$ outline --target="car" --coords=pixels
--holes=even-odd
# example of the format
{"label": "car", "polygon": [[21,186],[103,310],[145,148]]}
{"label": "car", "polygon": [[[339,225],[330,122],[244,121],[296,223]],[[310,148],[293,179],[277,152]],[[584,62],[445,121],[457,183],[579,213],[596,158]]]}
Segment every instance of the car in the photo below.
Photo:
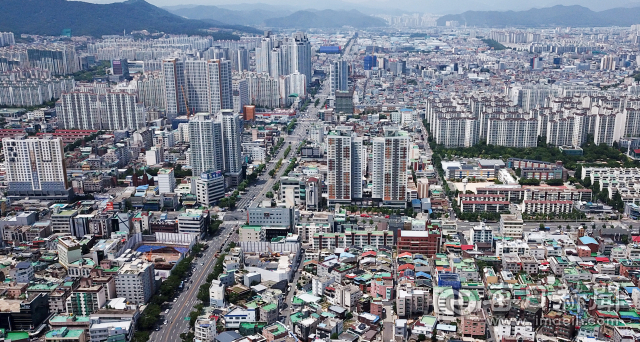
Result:
{"label": "car", "polygon": [[159,331],[159,327],[157,327],[156,326],[155,331]]}
{"label": "car", "polygon": [[365,217],[366,218],[370,217],[370,215],[366,214],[361,214],[360,217]]}
{"label": "car", "polygon": [[168,314],[170,310],[168,309],[166,309],[164,313],[167,314]]}
{"label": "car", "polygon": [[389,215],[385,215],[385,218],[388,219],[391,217]]}

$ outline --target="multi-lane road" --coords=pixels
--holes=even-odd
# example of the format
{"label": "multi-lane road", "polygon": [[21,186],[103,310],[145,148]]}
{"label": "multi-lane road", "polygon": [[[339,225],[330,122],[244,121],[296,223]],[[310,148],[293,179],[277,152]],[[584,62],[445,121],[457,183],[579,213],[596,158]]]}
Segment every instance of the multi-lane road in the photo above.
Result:
{"label": "multi-lane road", "polygon": [[[284,143],[275,156],[273,156],[262,174],[257,178],[255,183],[247,187],[245,192],[236,204],[236,210],[226,213],[225,217],[225,221],[242,221],[247,219],[246,212],[247,208],[254,208],[259,206],[262,201],[266,199],[266,195],[269,191],[274,192],[272,188],[282,175],[289,164],[289,159],[294,157],[299,145],[307,136],[307,131],[317,119],[317,113],[328,96],[328,87],[324,87],[316,97],[319,101],[317,108],[314,104],[315,100],[314,98],[306,112],[301,113],[298,117],[296,127],[292,133],[288,135],[284,135]],[[282,165],[274,177],[269,176],[269,172],[274,168],[277,161],[283,159]],[[284,151],[291,145],[291,151],[286,159],[284,156]]]}
{"label": "multi-lane road", "polygon": [[185,281],[185,287],[177,296],[174,301],[164,304],[162,308],[162,319],[157,331],[154,331],[151,335],[150,341],[165,342],[181,342],[180,334],[188,332],[190,328],[189,323],[187,319],[194,306],[199,303],[197,296],[200,285],[206,282],[207,275],[212,272],[216,262],[215,253],[219,252],[225,248],[231,241],[238,242],[238,237],[236,233],[235,224],[224,223],[220,226],[218,234],[202,242],[209,244],[209,248],[204,252],[202,257],[194,259],[192,276]]}

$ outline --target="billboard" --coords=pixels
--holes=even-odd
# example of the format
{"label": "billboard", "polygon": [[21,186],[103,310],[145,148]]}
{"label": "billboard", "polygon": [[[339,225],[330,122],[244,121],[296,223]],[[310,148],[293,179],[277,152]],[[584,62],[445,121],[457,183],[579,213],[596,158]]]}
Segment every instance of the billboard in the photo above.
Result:
{"label": "billboard", "polygon": [[219,178],[223,176],[222,171],[209,171],[211,172],[207,172],[201,173],[200,178],[204,180],[211,180]]}

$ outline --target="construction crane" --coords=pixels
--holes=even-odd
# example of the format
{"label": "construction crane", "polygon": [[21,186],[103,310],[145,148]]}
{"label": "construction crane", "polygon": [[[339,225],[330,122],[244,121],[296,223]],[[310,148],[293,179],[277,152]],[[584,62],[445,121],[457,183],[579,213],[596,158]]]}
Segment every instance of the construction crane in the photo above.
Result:
{"label": "construction crane", "polygon": [[183,96],[187,113],[187,120],[189,119],[190,111],[188,105],[187,98],[183,87],[181,84],[181,89]]}

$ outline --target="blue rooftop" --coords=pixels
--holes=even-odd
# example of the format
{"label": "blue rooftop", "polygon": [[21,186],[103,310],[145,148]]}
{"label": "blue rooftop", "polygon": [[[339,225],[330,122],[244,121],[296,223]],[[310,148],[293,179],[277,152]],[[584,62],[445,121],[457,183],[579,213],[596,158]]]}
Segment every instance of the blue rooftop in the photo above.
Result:
{"label": "blue rooftop", "polygon": [[593,238],[588,236],[584,236],[579,238],[580,242],[581,242],[586,245],[587,244],[598,244],[598,242]]}

